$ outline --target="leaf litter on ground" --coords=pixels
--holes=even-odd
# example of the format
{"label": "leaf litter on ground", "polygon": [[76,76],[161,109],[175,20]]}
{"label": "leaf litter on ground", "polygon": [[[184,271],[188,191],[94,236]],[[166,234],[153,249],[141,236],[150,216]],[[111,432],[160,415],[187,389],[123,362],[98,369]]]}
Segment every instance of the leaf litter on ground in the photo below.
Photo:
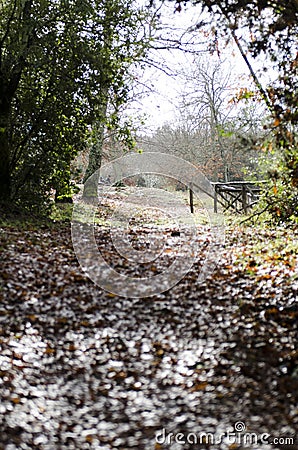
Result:
{"label": "leaf litter on ground", "polygon": [[[50,227],[21,227],[4,224],[0,232],[1,263],[0,280],[0,394],[0,449],[149,449],[266,449],[297,448],[298,409],[297,288],[297,230],[255,228],[231,226],[227,230],[225,244],[221,246],[215,270],[200,284],[197,280],[204,255],[198,254],[189,273],[172,289],[155,296],[141,299],[124,298],[104,291],[93,284],[80,269],[73,250],[69,224],[57,224]],[[146,221],[132,224],[127,232],[136,248],[144,249],[149,235],[158,240],[164,232],[167,239],[175,239],[175,230],[163,224],[158,227],[146,224]],[[140,274],[140,267],[125,265],[124,257],[117,260],[109,241],[107,227],[96,224],[97,245],[110,263],[125,273]],[[245,443],[243,438],[233,442],[225,433],[233,431],[236,422],[245,422],[245,432],[280,437],[279,443]],[[164,269],[174,255],[169,251],[162,262],[155,263],[156,271]],[[168,438],[163,441],[156,439],[162,432]],[[293,446],[286,438],[295,439]],[[206,226],[201,233],[205,240]],[[181,432],[180,441],[174,439]]]}

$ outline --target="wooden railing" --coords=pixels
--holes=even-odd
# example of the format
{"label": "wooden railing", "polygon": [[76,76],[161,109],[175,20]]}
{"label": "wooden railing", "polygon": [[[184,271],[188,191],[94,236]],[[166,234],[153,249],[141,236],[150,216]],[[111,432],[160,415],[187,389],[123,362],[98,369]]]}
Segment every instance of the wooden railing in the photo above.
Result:
{"label": "wooden railing", "polygon": [[218,203],[223,207],[223,213],[229,209],[233,209],[236,213],[242,213],[246,214],[251,207],[256,203],[259,197],[261,189],[261,185],[267,181],[262,180],[260,181],[245,181],[223,182],[215,182],[211,183],[214,187],[214,212],[217,213],[218,211]]}

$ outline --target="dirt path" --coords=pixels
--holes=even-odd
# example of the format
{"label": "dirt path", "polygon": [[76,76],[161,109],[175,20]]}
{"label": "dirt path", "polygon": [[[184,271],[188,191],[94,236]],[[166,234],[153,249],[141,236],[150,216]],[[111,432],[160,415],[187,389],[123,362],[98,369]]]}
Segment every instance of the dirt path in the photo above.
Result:
{"label": "dirt path", "polygon": [[[296,449],[298,444],[295,434],[298,427],[297,278],[297,255],[289,250],[279,260],[267,255],[263,264],[249,253],[257,230],[228,229],[225,247],[221,247],[217,268],[202,284],[197,282],[201,261],[199,253],[189,273],[171,290],[148,298],[136,299],[121,297],[104,291],[93,284],[81,271],[73,251],[69,225],[23,230],[8,226],[1,229],[0,351],[0,449],[105,449],[183,450],[188,449]],[[98,245],[112,265],[117,264],[110,248],[107,228],[99,224],[95,227]],[[145,235],[143,226],[139,223],[133,226],[138,236]],[[297,238],[297,234],[284,232],[284,237]],[[269,243],[275,233],[267,231],[266,237]],[[245,433],[235,434],[235,429]]]}

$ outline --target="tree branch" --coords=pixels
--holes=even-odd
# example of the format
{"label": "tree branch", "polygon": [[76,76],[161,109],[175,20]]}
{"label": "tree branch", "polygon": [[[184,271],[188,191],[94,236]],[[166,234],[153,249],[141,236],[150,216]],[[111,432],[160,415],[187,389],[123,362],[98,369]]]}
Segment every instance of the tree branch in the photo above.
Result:
{"label": "tree branch", "polygon": [[17,4],[17,0],[14,0],[14,2],[12,12],[9,18],[8,19],[7,23],[7,27],[3,37],[2,38],[0,42],[0,66],[1,64],[1,53],[2,47],[9,33],[10,29],[10,25],[12,21],[15,14]]}
{"label": "tree branch", "polygon": [[241,55],[245,62],[256,85],[270,112],[274,112],[273,106],[266,92],[263,88],[246,55],[238,38],[234,30],[232,29],[231,28],[231,33],[234,40],[239,50]]}

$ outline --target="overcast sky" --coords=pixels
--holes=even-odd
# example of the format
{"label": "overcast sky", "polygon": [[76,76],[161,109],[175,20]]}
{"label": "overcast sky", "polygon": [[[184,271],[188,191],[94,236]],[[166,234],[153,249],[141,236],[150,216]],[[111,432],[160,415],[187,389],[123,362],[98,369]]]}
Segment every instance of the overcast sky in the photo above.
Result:
{"label": "overcast sky", "polygon": [[[152,131],[166,122],[175,122],[177,119],[177,98],[184,88],[184,85],[177,74],[182,66],[191,68],[193,55],[188,55],[176,50],[163,50],[154,53],[154,57],[161,66],[164,60],[164,65],[169,68],[170,76],[159,70],[152,68],[148,68],[144,75],[144,82],[153,84],[154,92],[144,97],[139,107],[141,112],[147,115],[146,128]],[[198,7],[189,6],[180,12],[174,13],[174,4],[170,4],[162,14],[163,20],[165,24],[164,29],[164,34],[169,34],[170,27],[178,30],[177,35],[202,19],[200,8]],[[220,57],[226,60],[227,64],[231,64],[234,74],[239,75],[239,87],[243,86],[243,80],[241,80],[240,74],[250,75],[247,67],[239,53],[237,47],[231,45],[225,49],[223,45],[220,49]],[[194,39],[197,41],[195,48],[199,51],[207,51],[207,41],[198,32]],[[212,56],[207,52],[207,58],[211,60],[219,57],[216,53]],[[244,86],[248,86],[246,81]]]}

